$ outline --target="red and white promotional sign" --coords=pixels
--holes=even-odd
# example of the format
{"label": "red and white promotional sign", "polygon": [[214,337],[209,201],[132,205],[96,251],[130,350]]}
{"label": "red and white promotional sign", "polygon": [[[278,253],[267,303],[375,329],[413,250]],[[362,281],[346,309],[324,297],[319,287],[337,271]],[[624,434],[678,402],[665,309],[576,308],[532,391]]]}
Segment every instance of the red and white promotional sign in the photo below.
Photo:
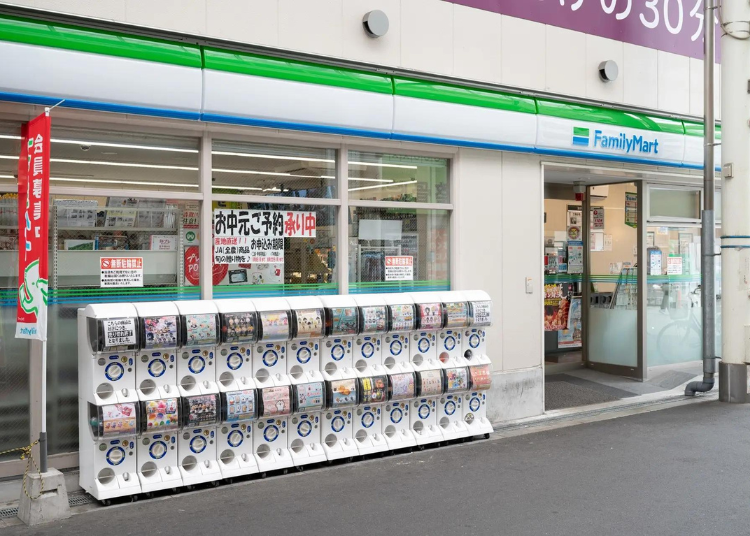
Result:
{"label": "red and white promotional sign", "polygon": [[385,281],[400,281],[413,280],[413,256],[385,256]]}
{"label": "red and white promotional sign", "polygon": [[100,269],[101,273],[100,286],[104,288],[135,287],[143,287],[143,257],[100,257]]}
{"label": "red and white promotional sign", "polygon": [[51,118],[47,109],[44,114],[40,115],[22,127],[21,153],[19,161],[18,183],[19,261],[19,285],[17,313],[16,338],[47,340],[48,272],[48,234]]}

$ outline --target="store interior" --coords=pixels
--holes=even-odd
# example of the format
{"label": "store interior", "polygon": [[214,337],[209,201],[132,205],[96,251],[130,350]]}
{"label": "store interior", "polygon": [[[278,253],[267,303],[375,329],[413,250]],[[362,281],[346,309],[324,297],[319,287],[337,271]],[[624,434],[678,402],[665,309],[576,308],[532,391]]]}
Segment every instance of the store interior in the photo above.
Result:
{"label": "store interior", "polygon": [[[701,373],[700,215],[702,196],[700,174],[688,170],[674,174],[577,167],[545,166],[544,233],[544,285],[545,403],[547,411],[596,404],[675,389]],[[645,285],[639,286],[638,267],[639,252],[647,267]],[[717,297],[720,301],[720,265],[717,260]],[[645,219],[645,230],[639,227],[638,214]],[[640,298],[645,287],[645,307],[641,307]],[[588,219],[584,217],[585,206],[589,211]]]}

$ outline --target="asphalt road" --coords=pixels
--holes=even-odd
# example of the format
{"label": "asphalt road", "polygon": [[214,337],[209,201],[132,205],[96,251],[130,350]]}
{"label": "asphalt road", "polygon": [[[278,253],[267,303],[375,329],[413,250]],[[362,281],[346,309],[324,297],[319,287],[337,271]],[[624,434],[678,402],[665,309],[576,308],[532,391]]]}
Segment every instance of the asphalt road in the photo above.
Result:
{"label": "asphalt road", "polygon": [[2,535],[213,535],[227,534],[426,535],[459,534],[524,535],[623,535],[750,534],[750,406],[731,406],[709,402],[505,439],[489,440],[242,483],[81,513],[63,522],[32,528],[15,526],[1,530]]}

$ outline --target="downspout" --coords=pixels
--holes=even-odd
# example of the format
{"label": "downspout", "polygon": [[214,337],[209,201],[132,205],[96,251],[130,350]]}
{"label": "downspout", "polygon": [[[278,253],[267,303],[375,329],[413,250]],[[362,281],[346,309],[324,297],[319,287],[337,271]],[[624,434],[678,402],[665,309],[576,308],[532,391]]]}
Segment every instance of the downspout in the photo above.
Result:
{"label": "downspout", "polygon": [[703,370],[703,380],[689,383],[685,389],[685,396],[693,396],[697,393],[710,391],[715,385],[716,362],[715,349],[716,305],[715,282],[715,215],[714,211],[715,189],[715,161],[714,157],[715,137],[714,78],[715,44],[714,0],[705,0],[704,29],[704,177],[702,222],[701,233],[701,273],[702,329],[703,341],[702,348]]}

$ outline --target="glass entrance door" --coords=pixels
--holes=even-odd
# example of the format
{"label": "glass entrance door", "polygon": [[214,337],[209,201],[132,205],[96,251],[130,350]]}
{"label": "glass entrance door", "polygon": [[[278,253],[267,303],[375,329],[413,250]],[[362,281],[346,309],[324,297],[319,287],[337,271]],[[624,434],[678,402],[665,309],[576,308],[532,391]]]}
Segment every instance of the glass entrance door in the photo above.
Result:
{"label": "glass entrance door", "polygon": [[643,183],[622,183],[588,187],[584,212],[585,225],[588,229],[585,265],[584,294],[586,335],[585,358],[588,366],[596,370],[640,379],[644,379],[642,323],[641,306],[641,280],[639,273],[640,232],[638,225],[642,205],[639,201]]}

